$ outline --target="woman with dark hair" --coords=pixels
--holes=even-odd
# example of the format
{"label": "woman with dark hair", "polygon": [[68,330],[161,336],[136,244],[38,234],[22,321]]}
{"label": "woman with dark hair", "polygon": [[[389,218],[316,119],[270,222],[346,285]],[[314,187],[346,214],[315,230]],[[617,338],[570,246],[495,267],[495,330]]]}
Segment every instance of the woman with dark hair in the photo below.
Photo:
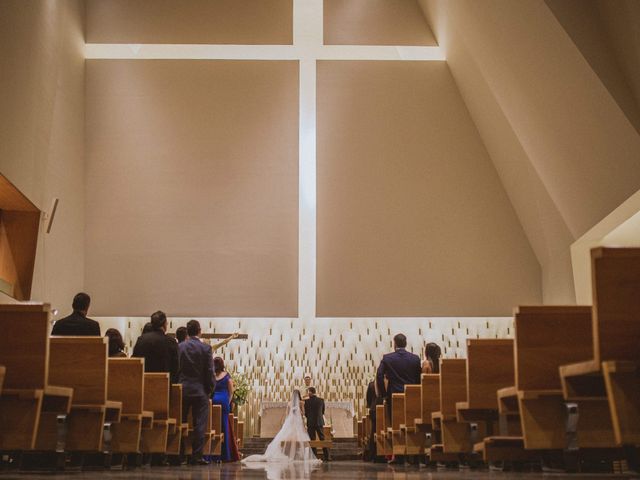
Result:
{"label": "woman with dark hair", "polygon": [[126,359],[127,355],[124,351],[125,345],[122,337],[119,331],[115,328],[111,328],[106,331],[105,336],[108,337],[108,357],[122,357]]}
{"label": "woman with dark hair", "polygon": [[430,342],[426,344],[425,351],[425,359],[422,364],[422,373],[431,374],[439,374],[439,362],[441,355],[441,350],[439,346],[435,343]]}
{"label": "woman with dark hair", "polygon": [[222,431],[224,435],[222,447],[220,456],[213,456],[214,461],[234,462],[239,460],[239,455],[232,428],[229,421],[229,415],[231,412],[231,405],[234,390],[233,381],[229,373],[226,371],[224,362],[221,357],[214,357],[214,372],[216,380],[216,384],[212,400],[213,405],[221,405],[222,414],[221,419]]}

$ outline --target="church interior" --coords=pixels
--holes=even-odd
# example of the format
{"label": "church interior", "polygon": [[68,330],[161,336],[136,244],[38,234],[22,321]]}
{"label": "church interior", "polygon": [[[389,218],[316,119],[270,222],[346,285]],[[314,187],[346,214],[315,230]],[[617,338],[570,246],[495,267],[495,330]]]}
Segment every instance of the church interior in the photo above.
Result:
{"label": "church interior", "polygon": [[[419,478],[514,478],[552,474],[560,478],[629,478],[640,470],[640,0],[0,0],[0,480],[47,472],[75,478]],[[186,350],[177,332],[194,318],[199,326],[187,338],[211,346],[233,385],[225,406],[208,399],[204,446],[195,447],[199,421],[188,408],[182,372],[150,368],[149,357],[134,352],[151,327],[172,345],[181,363]],[[302,407],[310,400],[309,386],[324,400],[321,432],[303,444],[324,462],[243,462],[275,442],[300,393]],[[98,321],[100,334],[54,334],[51,328],[75,314]],[[418,372],[396,389],[396,378],[409,378],[382,360],[401,350],[419,363]],[[115,359],[108,330],[122,337]],[[427,344],[438,346],[437,358],[426,353]],[[165,324],[155,323],[154,312],[166,314]]]}

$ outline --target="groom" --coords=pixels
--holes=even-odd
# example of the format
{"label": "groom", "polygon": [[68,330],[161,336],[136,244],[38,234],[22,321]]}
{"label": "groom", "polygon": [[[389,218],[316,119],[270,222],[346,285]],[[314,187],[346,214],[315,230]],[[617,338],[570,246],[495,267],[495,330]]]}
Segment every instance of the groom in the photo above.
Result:
{"label": "groom", "polygon": [[[325,407],[324,400],[321,398],[316,396],[316,389],[313,387],[308,387],[307,392],[308,397],[304,402],[304,413],[307,420],[307,431],[311,440],[315,440],[316,436],[322,441],[326,440],[323,432]],[[324,461],[329,461],[329,452],[327,448],[323,448]]]}

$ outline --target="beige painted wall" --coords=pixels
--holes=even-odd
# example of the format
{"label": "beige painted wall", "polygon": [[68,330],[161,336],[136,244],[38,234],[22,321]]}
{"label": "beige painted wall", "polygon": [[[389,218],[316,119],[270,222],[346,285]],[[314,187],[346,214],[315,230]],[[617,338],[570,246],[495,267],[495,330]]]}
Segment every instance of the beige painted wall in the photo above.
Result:
{"label": "beige painted wall", "polygon": [[297,317],[298,201],[298,63],[293,61],[89,60],[87,64],[86,122],[87,144],[86,289],[95,295],[94,314],[104,316],[133,315],[146,316],[159,308],[171,315],[196,316]]}
{"label": "beige painted wall", "polygon": [[[47,210],[53,197],[61,198],[51,235],[40,234],[31,299],[50,302],[61,311],[69,310],[72,296],[84,286],[84,176],[83,161],[84,139],[84,40],[83,36],[84,4],[79,0],[52,1],[36,0],[26,2],[21,0],[8,0],[0,2],[0,118],[0,171],[41,210]],[[12,301],[3,295],[0,301]]]}
{"label": "beige painted wall", "polygon": [[512,2],[501,0],[449,2],[437,0],[420,0],[431,27],[446,55],[453,74],[543,269],[544,297],[546,303],[572,303],[575,299],[569,253],[571,243],[615,208],[640,187],[640,137],[605,85],[544,1]]}
{"label": "beige painted wall", "polygon": [[291,44],[293,37],[293,0],[134,0],[87,0],[87,43],[111,43],[228,44]]}
{"label": "beige painted wall", "polygon": [[422,14],[417,0],[324,0],[323,4],[324,14],[324,43],[334,45],[415,45],[434,46],[436,42]]}
{"label": "beige painted wall", "polygon": [[[603,13],[614,7],[610,2],[603,2],[599,0],[544,0],[581,52],[635,128],[640,132],[640,105],[634,95],[629,79],[618,61],[616,43],[611,40]],[[640,36],[634,41],[631,37],[625,43],[620,53],[636,49],[636,55],[640,54]],[[616,18],[611,33],[625,30],[627,26]],[[640,22],[640,8],[637,8],[636,22]],[[636,59],[636,63],[640,64],[640,59]]]}
{"label": "beige painted wall", "polygon": [[541,301],[540,267],[469,115],[446,64],[442,62],[318,62],[318,203],[317,316],[398,316],[509,315],[516,304]]}

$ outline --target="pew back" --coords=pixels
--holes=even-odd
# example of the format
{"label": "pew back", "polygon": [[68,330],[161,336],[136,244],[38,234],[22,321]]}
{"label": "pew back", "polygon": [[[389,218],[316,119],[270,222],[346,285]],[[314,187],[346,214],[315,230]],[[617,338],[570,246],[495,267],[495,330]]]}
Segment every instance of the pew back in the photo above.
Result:
{"label": "pew back", "polygon": [[515,328],[515,346],[516,390],[561,390],[561,383],[558,369],[561,365],[589,360],[593,355],[592,310],[590,306],[520,306],[515,312],[514,318]]}
{"label": "pew back", "polygon": [[467,408],[474,409],[498,409],[496,394],[497,390],[514,385],[514,352],[512,339],[467,339],[467,346],[468,357],[466,362],[467,372]]}
{"label": "pew back", "polygon": [[50,337],[49,366],[49,384],[73,388],[73,405],[104,405],[107,399],[107,379],[108,365],[107,361],[108,343],[106,337]]}
{"label": "pew back", "polygon": [[421,385],[405,385],[405,403],[404,422],[407,427],[411,428],[415,427],[415,420],[421,418]]}
{"label": "pew back", "polygon": [[169,394],[169,373],[144,373],[144,410],[151,411],[154,413],[154,420],[167,420],[169,417],[169,405],[170,401]]}
{"label": "pew back", "polygon": [[122,414],[141,414],[143,410],[144,396],[144,360],[140,358],[110,358],[108,361],[108,399],[122,402]]}
{"label": "pew back", "polygon": [[11,389],[44,389],[47,383],[48,373],[48,359],[49,345],[48,336],[49,330],[50,306],[46,304],[8,304],[0,306],[0,331],[7,332],[14,331],[17,325],[24,334],[8,335],[0,335],[0,364],[4,365],[6,369],[4,388]]}
{"label": "pew back", "polygon": [[431,424],[431,414],[440,410],[440,378],[439,374],[422,374],[421,379],[421,402],[422,406],[421,409],[422,423]]}
{"label": "pew back", "polygon": [[640,310],[640,254],[640,248],[602,248],[593,249],[591,253],[592,263],[592,277],[594,313],[593,326],[594,356],[597,363],[610,360],[621,360],[640,361],[640,321],[638,321]]}
{"label": "pew back", "polygon": [[444,415],[456,415],[456,403],[465,401],[467,396],[466,385],[466,359],[442,359],[440,367],[440,412]]}
{"label": "pew back", "polygon": [[393,393],[392,396],[392,417],[391,421],[392,425],[392,429],[396,431],[400,430],[400,426],[405,423],[404,415],[405,399],[405,394],[401,393]]}

